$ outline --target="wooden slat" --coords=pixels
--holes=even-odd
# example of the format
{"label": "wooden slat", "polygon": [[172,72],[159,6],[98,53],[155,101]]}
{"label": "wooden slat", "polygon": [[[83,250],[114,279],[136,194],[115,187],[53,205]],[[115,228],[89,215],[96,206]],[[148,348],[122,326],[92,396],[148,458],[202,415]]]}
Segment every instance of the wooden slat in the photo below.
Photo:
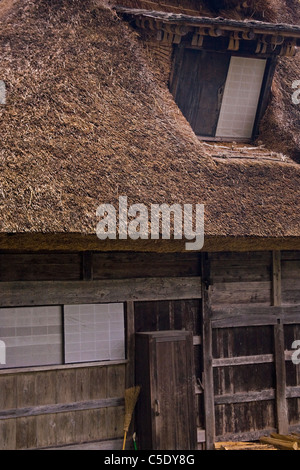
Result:
{"label": "wooden slat", "polygon": [[227,404],[242,403],[255,402],[269,400],[273,400],[275,397],[275,391],[271,389],[265,390],[258,392],[252,391],[250,392],[230,394],[218,395],[215,396],[214,401],[216,405]]}
{"label": "wooden slat", "polygon": [[277,322],[277,318],[273,314],[257,315],[253,314],[253,316],[249,316],[248,314],[242,314],[235,316],[230,316],[212,320],[212,328],[228,328],[241,327],[254,326],[275,325]]}
{"label": "wooden slat", "polygon": [[284,324],[292,324],[300,322],[300,306],[258,306],[254,305],[252,306],[246,305],[244,306],[220,306],[212,308],[212,324],[213,328],[221,328],[245,326],[252,326],[275,325],[279,320]]}
{"label": "wooden slat", "polygon": [[267,433],[276,432],[275,428],[270,427],[266,433],[266,430],[261,430],[244,432],[230,433],[226,433],[226,435],[220,435],[216,436],[216,442],[220,442],[225,440],[228,441],[255,441],[259,440],[260,437],[266,435]]}
{"label": "wooden slat", "polygon": [[57,451],[62,450],[105,450],[103,451],[112,450],[120,450],[122,447],[123,439],[112,439],[111,440],[93,441],[95,442],[81,443],[73,444],[49,447],[42,448],[41,450],[45,450],[49,451],[53,450]]}
{"label": "wooden slat", "polygon": [[290,386],[286,387],[286,397],[289,398],[300,398],[300,386]]}
{"label": "wooden slat", "polygon": [[49,405],[39,406],[35,406],[23,408],[19,408],[8,410],[0,411],[0,420],[3,420],[15,418],[22,418],[41,415],[59,413],[64,413],[76,411],[89,410],[103,408],[122,406],[124,403],[124,398],[120,397],[115,398],[110,398],[95,400],[91,400],[83,402],[63,403]]}
{"label": "wooden slat", "polygon": [[212,363],[213,367],[225,367],[230,366],[258,364],[265,363],[274,362],[274,358],[273,354],[266,354],[264,355],[259,355],[245,356],[226,358],[221,358],[213,359]]}
{"label": "wooden slat", "polygon": [[201,277],[185,277],[183,278],[164,278],[150,279],[146,278],[130,279],[73,282],[65,281],[58,282],[54,281],[39,282],[6,282],[0,283],[0,306],[5,307],[20,306],[70,304],[78,304],[102,302],[120,302],[136,300],[153,300],[192,299],[201,298]]}

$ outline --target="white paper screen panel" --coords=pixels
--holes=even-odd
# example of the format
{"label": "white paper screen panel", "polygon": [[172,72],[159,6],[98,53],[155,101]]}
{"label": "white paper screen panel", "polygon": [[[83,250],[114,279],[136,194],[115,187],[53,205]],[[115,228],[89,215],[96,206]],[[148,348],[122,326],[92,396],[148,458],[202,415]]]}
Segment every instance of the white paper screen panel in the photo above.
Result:
{"label": "white paper screen panel", "polygon": [[240,57],[231,57],[220,113],[216,133],[216,137],[233,138],[251,138],[264,76],[266,64],[266,60]]}
{"label": "white paper screen panel", "polygon": [[65,346],[65,363],[83,362],[107,360],[117,360],[125,358],[124,322],[124,309],[122,303],[111,303],[113,304],[64,305],[64,316],[65,322],[64,326]]}
{"label": "white paper screen panel", "polygon": [[0,308],[0,339],[5,343],[6,351],[5,364],[1,364],[0,368],[7,368],[46,365],[61,364],[63,361],[62,326],[62,308],[59,306],[45,306],[41,307]]}

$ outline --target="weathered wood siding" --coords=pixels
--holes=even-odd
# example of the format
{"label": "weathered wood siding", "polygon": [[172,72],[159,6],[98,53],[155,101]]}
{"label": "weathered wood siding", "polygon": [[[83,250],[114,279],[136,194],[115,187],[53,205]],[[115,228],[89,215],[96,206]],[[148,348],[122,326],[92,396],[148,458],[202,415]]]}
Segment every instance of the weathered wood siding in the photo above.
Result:
{"label": "weathered wood siding", "polygon": [[118,439],[122,439],[124,407],[125,363],[114,365],[97,365],[54,368],[43,370],[39,368],[25,371],[19,370],[14,373],[2,371],[0,375],[0,450],[18,449],[17,450],[58,446],[62,446],[74,443]]}
{"label": "weathered wood siding", "polygon": [[124,389],[134,384],[134,338],[136,330],[158,329],[195,328],[195,341],[199,344],[200,325],[198,316],[201,294],[201,284],[199,254],[165,254],[157,255],[140,253],[0,253],[0,307],[8,307],[28,305],[60,305],[66,303],[124,302],[126,317],[126,348],[127,360],[118,363],[63,365],[0,371],[0,449],[24,449],[69,446],[76,448],[83,443],[90,448],[122,448],[124,409]]}
{"label": "weathered wood siding", "polygon": [[203,280],[208,282],[206,291],[208,307],[203,321],[208,323],[211,340],[207,339],[204,346],[205,361],[212,361],[212,372],[207,372],[208,380],[214,399],[214,408],[207,420],[206,426],[209,430],[208,441],[238,439],[256,439],[261,435],[276,430],[283,432],[300,428],[300,386],[300,366],[291,362],[291,349],[293,341],[300,339],[300,299],[299,295],[300,279],[300,257],[298,252],[254,252],[249,253],[214,253],[207,256],[206,266],[208,279],[203,274]]}
{"label": "weathered wood siding", "polygon": [[88,253],[0,253],[0,306],[41,305],[61,305],[67,300],[73,303],[124,302],[126,321],[126,363],[47,367],[29,370],[0,371],[0,448],[30,448],[69,445],[77,446],[83,443],[105,442],[108,449],[118,445],[122,437],[123,404],[124,388],[134,384],[135,333],[141,331],[184,329],[192,331],[194,346],[196,410],[199,448],[205,440],[209,449],[215,440],[232,439],[254,439],[271,431],[300,430],[300,366],[291,362],[293,340],[300,340],[300,252],[285,252],[213,253],[205,254]]}

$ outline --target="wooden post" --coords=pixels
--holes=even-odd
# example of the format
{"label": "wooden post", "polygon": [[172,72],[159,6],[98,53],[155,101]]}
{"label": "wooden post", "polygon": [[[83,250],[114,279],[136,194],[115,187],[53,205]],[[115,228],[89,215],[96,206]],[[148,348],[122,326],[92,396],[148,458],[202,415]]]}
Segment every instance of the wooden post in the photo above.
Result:
{"label": "wooden post", "polygon": [[126,368],[126,386],[127,388],[131,387],[135,385],[135,330],[134,307],[134,302],[129,300],[126,304],[126,334],[127,356],[128,362]]}
{"label": "wooden post", "polygon": [[213,372],[212,361],[212,327],[210,315],[209,290],[209,267],[208,260],[205,258],[206,254],[202,254],[202,305],[203,327],[202,333],[203,337],[203,370],[204,392],[205,420],[206,446],[206,450],[211,450],[214,448],[215,436],[215,420],[214,397]]}
{"label": "wooden post", "polygon": [[[284,326],[280,319],[274,327],[274,339],[275,359],[276,381],[276,400],[277,422],[277,427],[280,434],[288,434],[288,417],[286,395],[286,373],[285,364],[284,341]],[[281,306],[281,251],[273,251],[272,276],[272,302],[273,306]]]}
{"label": "wooden post", "polygon": [[276,377],[276,399],[277,421],[277,425],[279,434],[288,434],[288,417],[286,395],[286,372],[285,365],[284,342],[284,328],[282,323],[278,323],[278,324],[274,326],[275,361]]}

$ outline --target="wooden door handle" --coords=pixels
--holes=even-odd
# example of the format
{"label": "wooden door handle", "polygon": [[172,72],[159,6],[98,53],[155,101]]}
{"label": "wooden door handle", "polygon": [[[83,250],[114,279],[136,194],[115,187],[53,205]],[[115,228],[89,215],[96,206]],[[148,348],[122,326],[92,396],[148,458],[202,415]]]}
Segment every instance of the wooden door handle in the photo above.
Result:
{"label": "wooden door handle", "polygon": [[160,403],[158,399],[155,399],[155,415],[158,416],[160,415]]}

